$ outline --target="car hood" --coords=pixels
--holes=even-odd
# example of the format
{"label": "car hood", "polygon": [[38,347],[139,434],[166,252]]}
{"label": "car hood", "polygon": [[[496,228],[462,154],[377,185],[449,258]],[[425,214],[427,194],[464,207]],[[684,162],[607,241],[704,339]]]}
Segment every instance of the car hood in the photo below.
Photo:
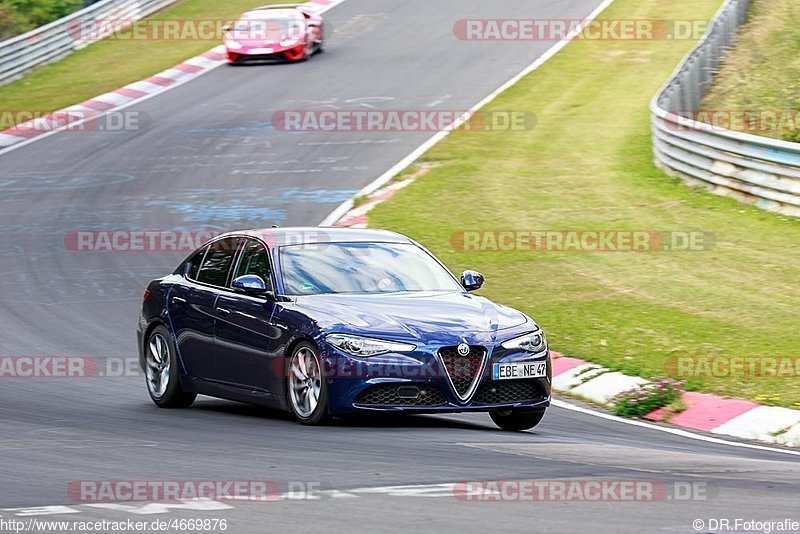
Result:
{"label": "car hood", "polygon": [[282,47],[279,40],[259,38],[260,39],[234,39],[244,48],[272,47]]}
{"label": "car hood", "polygon": [[295,301],[298,310],[314,318],[323,330],[353,333],[378,337],[388,336],[393,339],[411,339],[442,343],[459,342],[480,333],[490,333],[524,324],[530,320],[524,314],[511,308],[496,304],[485,298],[462,292],[421,292],[417,293],[366,295],[343,294],[329,295],[313,295],[297,297]]}

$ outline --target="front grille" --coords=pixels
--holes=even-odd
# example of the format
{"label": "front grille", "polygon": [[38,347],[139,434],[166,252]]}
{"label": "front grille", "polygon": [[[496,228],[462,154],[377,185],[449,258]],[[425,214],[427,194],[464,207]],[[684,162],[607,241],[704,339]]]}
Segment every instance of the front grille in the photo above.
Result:
{"label": "front grille", "polygon": [[537,380],[508,380],[504,381],[496,381],[486,384],[481,387],[473,398],[473,402],[481,404],[499,404],[542,400],[545,396],[544,391]]}
{"label": "front grille", "polygon": [[358,398],[356,404],[371,406],[434,406],[446,403],[443,393],[436,386],[424,385],[417,386],[419,390],[419,395],[415,398],[404,398],[399,396],[398,389],[409,389],[409,384],[378,384],[364,391]]}
{"label": "front grille", "polygon": [[444,366],[452,386],[459,398],[463,401],[467,399],[473,390],[481,375],[486,357],[486,348],[478,346],[470,346],[470,350],[468,354],[464,356],[459,354],[456,346],[448,346],[441,348],[438,352],[440,358]]}

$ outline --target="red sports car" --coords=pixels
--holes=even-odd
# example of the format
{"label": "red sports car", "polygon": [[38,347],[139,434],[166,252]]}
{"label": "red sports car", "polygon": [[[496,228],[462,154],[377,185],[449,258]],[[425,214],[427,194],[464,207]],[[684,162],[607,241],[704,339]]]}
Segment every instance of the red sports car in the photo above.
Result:
{"label": "red sports car", "polygon": [[282,59],[292,61],[300,61],[305,60],[315,53],[325,51],[324,24],[321,16],[302,4],[277,4],[264,6],[250,11],[241,16],[233,25],[227,27],[223,38],[227,53],[229,63],[236,64],[253,61]]}

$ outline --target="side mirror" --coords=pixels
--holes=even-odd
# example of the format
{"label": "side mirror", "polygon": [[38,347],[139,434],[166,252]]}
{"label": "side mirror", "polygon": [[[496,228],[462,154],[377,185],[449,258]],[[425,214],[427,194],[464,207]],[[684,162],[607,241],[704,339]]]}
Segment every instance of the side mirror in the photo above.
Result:
{"label": "side mirror", "polygon": [[461,279],[461,283],[464,288],[468,291],[474,291],[480,289],[484,283],[484,278],[482,274],[476,271],[467,270],[462,273]]}
{"label": "side mirror", "polygon": [[254,275],[243,275],[233,280],[232,287],[235,291],[251,296],[270,298],[274,298],[274,293],[268,290],[265,281],[260,276]]}

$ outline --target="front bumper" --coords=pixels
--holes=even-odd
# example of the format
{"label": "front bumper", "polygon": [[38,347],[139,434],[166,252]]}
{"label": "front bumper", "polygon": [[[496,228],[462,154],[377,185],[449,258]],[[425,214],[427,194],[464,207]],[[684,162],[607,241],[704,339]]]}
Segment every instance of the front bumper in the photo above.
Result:
{"label": "front bumper", "polygon": [[[549,351],[536,355],[520,351],[508,351],[499,347],[485,347],[487,351],[485,363],[471,395],[462,401],[444,368],[438,354],[439,347],[420,347],[412,353],[386,355],[382,357],[365,358],[353,357],[326,344],[322,351],[328,386],[330,412],[335,414],[378,412],[429,413],[450,413],[504,409],[543,409],[549,406],[551,397],[552,368]],[[547,360],[547,376],[539,378],[492,380],[492,363],[529,362]]]}
{"label": "front bumper", "polygon": [[305,42],[288,47],[273,46],[269,47],[245,47],[238,49],[234,49],[226,47],[228,61],[231,63],[242,63],[266,61],[277,60],[296,60],[303,56],[305,46]]}

